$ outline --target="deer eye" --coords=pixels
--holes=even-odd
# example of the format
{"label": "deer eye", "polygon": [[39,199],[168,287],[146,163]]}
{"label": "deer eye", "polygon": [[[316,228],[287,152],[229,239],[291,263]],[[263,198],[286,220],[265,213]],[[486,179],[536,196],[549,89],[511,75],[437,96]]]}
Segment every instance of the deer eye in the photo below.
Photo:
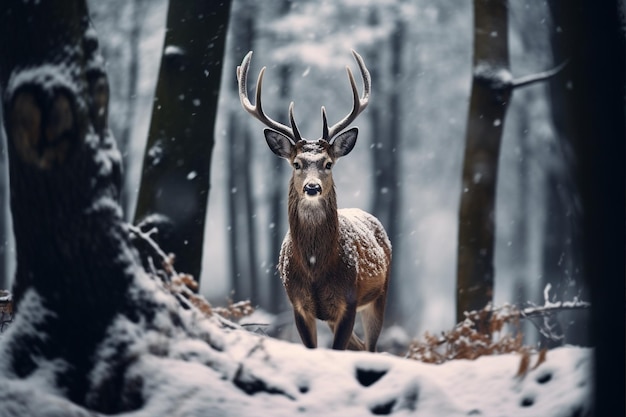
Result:
{"label": "deer eye", "polygon": [[293,165],[294,169],[298,170],[301,169],[301,164],[299,162],[295,161],[294,163],[293,161]]}
{"label": "deer eye", "polygon": [[325,166],[326,171],[327,170],[330,170],[332,166],[332,162],[327,162]]}

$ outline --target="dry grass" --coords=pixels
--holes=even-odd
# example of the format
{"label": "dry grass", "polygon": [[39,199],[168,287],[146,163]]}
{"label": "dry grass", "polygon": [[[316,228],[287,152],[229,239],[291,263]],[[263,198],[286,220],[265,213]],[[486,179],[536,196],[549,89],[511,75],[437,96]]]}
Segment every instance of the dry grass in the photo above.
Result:
{"label": "dry grass", "polygon": [[[490,305],[481,310],[466,313],[466,319],[451,330],[437,335],[425,334],[422,339],[413,341],[407,353],[407,358],[427,363],[440,364],[451,360],[460,359],[474,360],[480,356],[513,353],[517,353],[521,355],[520,365],[517,376],[523,377],[529,370],[537,367],[546,360],[547,349],[539,350],[523,344],[523,335],[520,330],[520,317],[524,313],[512,305],[493,310]],[[532,355],[538,355],[535,363],[531,369]]]}

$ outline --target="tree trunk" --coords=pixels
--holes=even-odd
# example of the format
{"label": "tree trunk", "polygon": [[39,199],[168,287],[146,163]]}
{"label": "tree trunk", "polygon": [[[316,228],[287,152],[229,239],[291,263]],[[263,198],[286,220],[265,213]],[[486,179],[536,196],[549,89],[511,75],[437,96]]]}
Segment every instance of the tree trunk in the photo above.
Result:
{"label": "tree trunk", "polygon": [[6,150],[4,144],[4,123],[2,115],[2,104],[0,101],[0,290],[7,289],[9,285],[8,256],[8,246],[9,232],[7,223],[8,199],[8,179],[6,167],[7,159]]}
{"label": "tree trunk", "polygon": [[494,283],[495,200],[499,154],[505,115],[512,89],[506,84],[510,79],[508,45],[508,9],[506,0],[474,0],[474,37],[473,78],[465,143],[465,149],[462,176],[462,191],[460,207],[457,270],[457,321],[464,321],[464,312],[481,309],[492,300]]}
{"label": "tree trunk", "polygon": [[[271,170],[273,177],[280,180],[272,181],[270,193],[270,219],[269,243],[270,247],[268,263],[269,293],[269,303],[266,308],[269,312],[277,314],[284,311],[288,304],[286,294],[277,267],[282,241],[286,233],[287,205],[286,199],[287,192],[286,181],[286,169],[285,162],[272,157],[271,162]],[[277,110],[273,114],[283,114],[291,99],[292,65],[288,63],[280,63],[277,69],[279,76],[279,99],[273,108]],[[292,5],[291,1],[283,0],[277,5],[276,18],[280,18],[288,13]],[[275,41],[280,45],[288,39],[282,39]]]}
{"label": "tree trunk", "polygon": [[244,281],[246,278],[245,265],[242,266],[240,246],[245,243],[245,239],[241,242],[241,216],[237,201],[239,200],[236,194],[241,192],[238,186],[240,182],[237,170],[238,165],[237,156],[245,151],[238,145],[240,133],[238,118],[232,111],[229,117],[228,167],[228,218],[229,250],[231,285],[232,291],[236,299],[244,299],[248,294],[245,288]]}
{"label": "tree trunk", "polygon": [[[517,211],[513,235],[515,239],[510,243],[514,248],[514,254],[511,260],[514,274],[513,281],[513,285],[512,300],[515,305],[522,306],[526,305],[529,299],[529,292],[528,288],[529,280],[529,270],[528,266],[530,261],[529,250],[530,239],[529,238],[529,223],[528,219],[530,195],[529,173],[530,175],[529,162],[531,155],[528,143],[529,138],[528,129],[530,122],[528,112],[523,108],[520,117],[521,121],[518,133],[519,159],[516,166],[516,174],[519,179],[519,198],[520,206]],[[531,324],[524,322],[520,324],[520,330],[525,337],[525,342],[529,343],[534,339],[530,336]]]}
{"label": "tree trunk", "polygon": [[[107,127],[108,85],[93,29],[89,28],[85,1],[50,1],[45,2],[5,2],[0,13],[0,38],[12,41],[0,43],[0,79],[8,143],[11,202],[17,257],[17,270],[13,292],[18,314],[31,319],[29,326],[18,327],[4,351],[15,375],[23,378],[35,372],[40,358],[57,358],[70,364],[57,375],[69,398],[76,403],[84,403],[90,384],[89,373],[93,367],[93,354],[113,317],[121,311],[127,299],[125,294],[137,263],[122,220],[118,201],[121,178],[120,156]],[[35,321],[30,314],[37,314]]]}
{"label": "tree trunk", "polygon": [[[622,18],[624,9],[621,1],[605,1],[601,3],[585,0],[577,0],[560,9],[554,2],[552,11],[556,21],[563,22],[562,53],[571,53],[570,76],[563,92],[563,107],[559,106],[573,123],[571,133],[577,186],[581,193],[584,271],[590,290],[592,303],[591,334],[595,347],[594,379],[595,416],[624,415],[624,325],[624,246],[625,181],[624,166],[626,127],[625,82],[626,66],[624,52],[626,48]],[[554,12],[561,12],[559,18]]]}
{"label": "tree trunk", "polygon": [[[270,265],[269,272],[269,285],[270,293],[268,311],[277,314],[285,310],[288,304],[286,294],[277,267],[282,242],[286,232],[287,206],[286,166],[284,160],[275,158],[272,154],[271,164],[272,176],[278,180],[272,182],[270,193],[270,222],[269,241],[270,247],[268,265]],[[292,68],[290,64],[280,63],[277,69],[279,76],[279,99],[274,107],[274,114],[284,113],[284,109],[288,107],[288,103],[291,98],[291,82]]]}
{"label": "tree trunk", "polygon": [[158,213],[171,219],[175,233],[169,244],[164,244],[163,249],[176,255],[176,267],[200,280],[204,229],[210,183],[210,161],[214,140],[214,128],[230,2],[213,2],[178,1],[169,3],[166,37],[146,150],[142,177],[135,216],[135,222],[139,222],[151,214]]}
{"label": "tree trunk", "polygon": [[[400,144],[403,112],[401,102],[403,94],[402,66],[403,50],[405,39],[405,29],[403,19],[397,19],[395,23],[395,29],[391,36],[390,42],[391,58],[391,90],[385,94],[385,101],[388,105],[388,112],[383,111],[376,99],[371,105],[370,114],[373,130],[373,136],[377,142],[372,145],[373,179],[373,193],[372,212],[382,223],[393,245],[394,254],[400,254],[399,248],[401,239],[399,210],[401,203],[401,187],[399,175],[400,165]],[[402,294],[401,282],[397,278],[397,274],[392,266],[389,288],[386,316],[389,323],[403,321]],[[369,54],[371,63],[370,72],[373,80],[380,79],[379,53],[375,49]],[[374,26],[378,24],[377,10],[371,10],[370,25]],[[394,257],[394,264],[398,259]]]}
{"label": "tree trunk", "polygon": [[[589,290],[584,280],[582,248],[582,219],[583,215],[580,204],[580,185],[576,181],[576,170],[577,162],[572,156],[579,147],[579,139],[577,121],[571,116],[575,105],[574,101],[576,92],[572,91],[571,85],[575,63],[567,67],[550,82],[549,87],[551,105],[551,114],[563,160],[563,169],[559,172],[549,171],[547,182],[548,213],[549,225],[559,225],[562,230],[550,235],[560,237],[559,240],[547,238],[544,247],[544,268],[542,288],[549,283],[555,290],[556,296],[564,300],[574,298],[589,299]],[[559,0],[552,0],[548,3],[555,30],[550,38],[554,60],[560,62],[571,60],[577,61],[581,39],[579,29],[575,21],[576,7],[572,7],[570,3]],[[589,343],[588,321],[587,316],[572,312],[560,315],[561,322],[572,324],[566,327],[565,342],[578,345]]]}
{"label": "tree trunk", "polygon": [[[191,357],[218,351],[209,332],[219,329],[214,319],[211,324],[189,300],[202,301],[200,296],[179,297],[187,292],[175,290],[179,277],[166,267],[150,279],[142,267],[118,202],[121,183],[121,158],[107,125],[109,88],[94,29],[90,29],[85,0],[51,0],[44,2],[24,2],[17,0],[4,3],[0,10],[0,39],[12,41],[0,43],[0,87],[7,138],[11,203],[18,264],[13,294],[16,307],[16,318],[0,340],[0,389],[1,415],[20,409],[16,415],[47,415],[90,416],[138,410],[151,400],[151,384],[168,374],[161,369],[186,361],[170,346],[179,342],[188,347],[187,340],[193,340]],[[176,399],[165,405],[170,416],[177,408]],[[145,375],[146,365],[165,359]],[[198,365],[220,367],[211,360]]]}
{"label": "tree trunk", "polygon": [[[259,304],[260,298],[258,280],[257,241],[255,207],[253,195],[254,191],[254,185],[252,179],[252,172],[250,135],[247,125],[243,120],[245,114],[239,105],[230,110],[228,138],[228,178],[230,191],[229,196],[229,227],[232,288],[237,299],[249,299],[253,305]],[[234,49],[244,53],[251,50],[254,36],[254,16],[258,9],[251,3],[246,3],[240,6],[244,9],[235,15],[233,37]],[[232,95],[238,98],[238,84],[234,81],[230,83]]]}

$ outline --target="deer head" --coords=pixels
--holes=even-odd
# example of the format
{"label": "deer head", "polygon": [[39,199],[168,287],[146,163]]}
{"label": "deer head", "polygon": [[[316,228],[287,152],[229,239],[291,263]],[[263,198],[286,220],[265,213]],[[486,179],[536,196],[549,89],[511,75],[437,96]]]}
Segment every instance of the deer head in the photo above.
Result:
{"label": "deer head", "polygon": [[292,178],[292,186],[301,193],[302,198],[306,201],[316,201],[320,197],[326,197],[328,192],[332,192],[333,183],[331,170],[337,159],[350,153],[354,146],[358,135],[358,128],[354,127],[343,132],[366,107],[369,101],[371,86],[370,75],[360,55],[353,50],[352,53],[358,65],[363,79],[364,89],[363,96],[359,97],[354,77],[349,67],[346,68],[353,95],[353,107],[351,113],[329,128],[325,108],[321,107],[322,123],[322,136],[316,140],[308,140],[303,138],[298,129],[294,115],[294,102],[290,103],[289,110],[290,127],[278,122],[267,116],[263,110],[261,97],[263,76],[267,67],[262,68],[259,74],[256,89],[255,106],[249,101],[247,90],[247,77],[252,55],[252,50],[244,57],[241,66],[237,67],[240,100],[244,109],[269,128],[264,130],[265,138],[269,147],[276,155],[289,161],[294,170]]}

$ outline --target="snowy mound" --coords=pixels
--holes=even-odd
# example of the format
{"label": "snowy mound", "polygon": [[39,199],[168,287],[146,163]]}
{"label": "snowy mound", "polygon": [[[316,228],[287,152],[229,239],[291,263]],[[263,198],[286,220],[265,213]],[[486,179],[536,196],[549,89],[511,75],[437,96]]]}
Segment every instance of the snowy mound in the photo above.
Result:
{"label": "snowy mound", "polygon": [[[312,416],[339,417],[378,415],[433,416],[563,416],[584,415],[590,411],[591,388],[590,367],[593,350],[587,348],[563,347],[549,352],[545,363],[521,377],[517,376],[520,360],[519,354],[483,357],[474,361],[458,360],[439,365],[425,364],[384,354],[307,349],[302,346],[261,336],[237,329],[224,329],[217,319],[203,319],[190,312],[184,320],[196,321],[198,338],[141,331],[141,327],[121,317],[113,326],[108,344],[114,346],[117,338],[131,344],[135,359],[123,378],[125,386],[134,386],[140,393],[135,411],[118,415],[147,416]],[[54,361],[47,362],[42,358],[37,372],[25,379],[0,379],[0,416],[78,416],[94,414],[69,402],[50,376],[64,364]],[[109,353],[102,349],[101,364]],[[99,370],[91,376],[97,380]]]}

